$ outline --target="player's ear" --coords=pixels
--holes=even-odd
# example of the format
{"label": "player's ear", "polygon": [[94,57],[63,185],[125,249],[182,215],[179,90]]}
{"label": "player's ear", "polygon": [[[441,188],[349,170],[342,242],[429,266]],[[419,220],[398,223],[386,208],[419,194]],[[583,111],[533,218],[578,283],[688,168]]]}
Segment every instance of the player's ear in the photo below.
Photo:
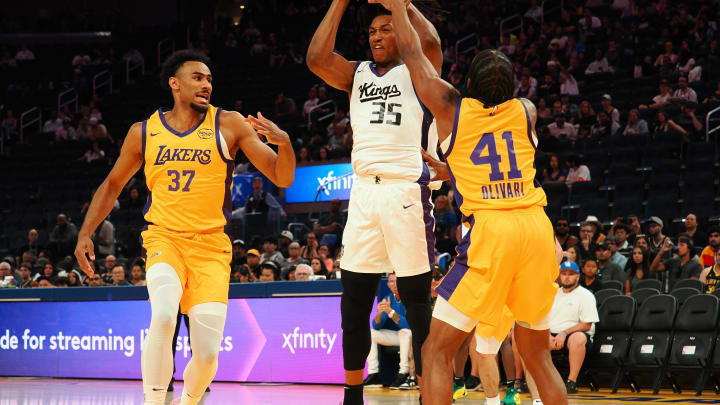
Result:
{"label": "player's ear", "polygon": [[175,90],[179,89],[179,84],[177,78],[176,78],[172,76],[168,79],[168,83],[169,87],[173,90]]}
{"label": "player's ear", "polygon": [[469,76],[466,81],[466,87],[469,88],[471,87],[471,79]]}

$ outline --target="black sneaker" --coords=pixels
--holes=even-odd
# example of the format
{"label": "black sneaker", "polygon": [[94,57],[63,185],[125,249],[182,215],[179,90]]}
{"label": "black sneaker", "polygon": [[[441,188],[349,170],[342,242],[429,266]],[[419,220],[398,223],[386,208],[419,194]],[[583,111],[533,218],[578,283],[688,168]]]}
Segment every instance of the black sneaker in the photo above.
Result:
{"label": "black sneaker", "polygon": [[401,390],[413,390],[418,389],[416,377],[408,376],[408,377],[398,388]]}
{"label": "black sneaker", "polygon": [[469,392],[479,390],[481,387],[481,382],[479,378],[475,376],[471,375],[465,380],[465,382],[466,390]]}
{"label": "black sneaker", "polygon": [[529,389],[525,380],[521,379],[517,380],[516,380],[514,385],[518,392],[523,393],[529,393]]}
{"label": "black sneaker", "polygon": [[378,388],[383,387],[383,385],[380,378],[378,373],[372,373],[374,374],[369,374],[365,380],[363,382],[363,386],[369,388]]}
{"label": "black sneaker", "polygon": [[405,383],[408,378],[408,374],[403,373],[399,373],[394,381],[390,386],[391,389],[396,389],[394,390],[400,389],[401,385]]}
{"label": "black sneaker", "polygon": [[575,382],[571,380],[567,380],[566,385],[566,389],[568,394],[573,394],[578,393],[576,382]]}
{"label": "black sneaker", "polygon": [[174,383],[175,381],[174,376],[173,376],[168,386],[167,392],[173,392],[174,390]]}

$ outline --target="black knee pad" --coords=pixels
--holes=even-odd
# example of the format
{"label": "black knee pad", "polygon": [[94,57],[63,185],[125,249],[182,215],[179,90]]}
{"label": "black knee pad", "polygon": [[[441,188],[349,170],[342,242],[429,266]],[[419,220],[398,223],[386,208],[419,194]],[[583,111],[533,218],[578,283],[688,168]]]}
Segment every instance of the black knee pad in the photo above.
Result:
{"label": "black knee pad", "polygon": [[431,295],[432,272],[428,272],[419,275],[406,277],[397,277],[398,292],[406,309],[406,319],[412,331],[412,337],[413,353],[415,364],[416,374],[422,376],[422,366],[421,349],[429,333],[430,323],[432,314]]}
{"label": "black knee pad", "polygon": [[344,370],[357,370],[364,369],[366,360],[370,350],[371,339],[369,322],[372,308],[381,276],[380,274],[372,274],[360,273],[342,270],[341,279],[343,290],[341,301],[341,310],[343,337],[342,341],[344,366]]}

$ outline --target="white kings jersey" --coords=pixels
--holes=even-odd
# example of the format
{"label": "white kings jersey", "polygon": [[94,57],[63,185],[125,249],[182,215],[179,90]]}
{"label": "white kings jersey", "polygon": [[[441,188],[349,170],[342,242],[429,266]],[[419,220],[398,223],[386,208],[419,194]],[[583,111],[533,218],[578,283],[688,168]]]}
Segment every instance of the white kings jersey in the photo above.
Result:
{"label": "white kings jersey", "polygon": [[350,100],[350,117],[353,133],[352,167],[355,174],[359,176],[375,176],[388,179],[406,180],[410,182],[427,181],[428,169],[422,160],[420,150],[424,149],[433,156],[437,156],[437,129],[432,116],[416,95],[409,71],[404,64],[396,66],[382,76],[377,73],[373,61],[357,62]]}

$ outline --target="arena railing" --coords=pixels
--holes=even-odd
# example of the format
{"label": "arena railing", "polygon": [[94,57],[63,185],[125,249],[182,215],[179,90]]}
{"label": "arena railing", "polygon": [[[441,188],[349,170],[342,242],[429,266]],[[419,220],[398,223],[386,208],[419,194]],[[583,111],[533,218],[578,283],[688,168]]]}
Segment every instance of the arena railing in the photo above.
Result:
{"label": "arena railing", "polygon": [[308,125],[308,130],[312,130],[313,116],[313,112],[324,106],[328,105],[332,105],[332,112],[324,115],[318,118],[317,117],[317,122],[321,122],[333,117],[334,117],[337,111],[337,104],[332,100],[328,100],[321,103],[311,108],[308,112],[308,120],[307,127]]}
{"label": "arena railing", "polygon": [[93,85],[93,98],[97,98],[99,90],[104,88],[108,88],[108,93],[112,93],[113,83],[113,78],[112,74],[110,70],[105,70],[98,73],[93,76],[92,87]]}
{"label": "arena railing", "polygon": [[[473,33],[462,38],[456,41],[455,48],[455,62],[459,61],[459,55],[467,53],[474,49],[477,43],[477,35]],[[462,51],[460,50],[461,46],[466,46]],[[472,45],[465,45],[470,44]]]}
{"label": "arena railing", "polygon": [[720,117],[713,119],[711,119],[711,116],[716,115],[720,110],[720,106],[710,111],[706,116],[706,121],[705,125],[706,131],[706,142],[710,142],[710,135],[715,132],[720,130],[720,124],[717,124],[714,128],[710,129],[711,120],[715,123],[720,122]]}
{"label": "arena railing", "polygon": [[20,119],[20,137],[19,142],[22,143],[24,142],[24,133],[26,128],[38,122],[38,128],[42,130],[42,110],[38,107],[32,107],[21,114]]}
{"label": "arena railing", "polygon": [[165,59],[171,55],[175,50],[175,41],[170,38],[166,38],[158,42],[157,47],[157,67],[161,66]]}
{"label": "arena railing", "polygon": [[[506,34],[510,34],[516,31],[524,32],[524,21],[522,15],[516,14],[503,19],[500,23],[499,28],[499,38],[503,38]],[[510,23],[515,20],[519,21],[517,24],[511,27],[506,27],[506,24]]]}
{"label": "arena railing", "polygon": [[74,108],[73,112],[78,112],[78,94],[74,88],[70,88],[58,94],[57,101],[57,110],[59,114],[62,111],[64,107],[69,105],[74,104]]}
{"label": "arena railing", "polygon": [[126,84],[130,84],[130,79],[131,73],[139,69],[141,75],[144,75],[145,69],[144,58],[139,58],[129,57],[126,61]]}

